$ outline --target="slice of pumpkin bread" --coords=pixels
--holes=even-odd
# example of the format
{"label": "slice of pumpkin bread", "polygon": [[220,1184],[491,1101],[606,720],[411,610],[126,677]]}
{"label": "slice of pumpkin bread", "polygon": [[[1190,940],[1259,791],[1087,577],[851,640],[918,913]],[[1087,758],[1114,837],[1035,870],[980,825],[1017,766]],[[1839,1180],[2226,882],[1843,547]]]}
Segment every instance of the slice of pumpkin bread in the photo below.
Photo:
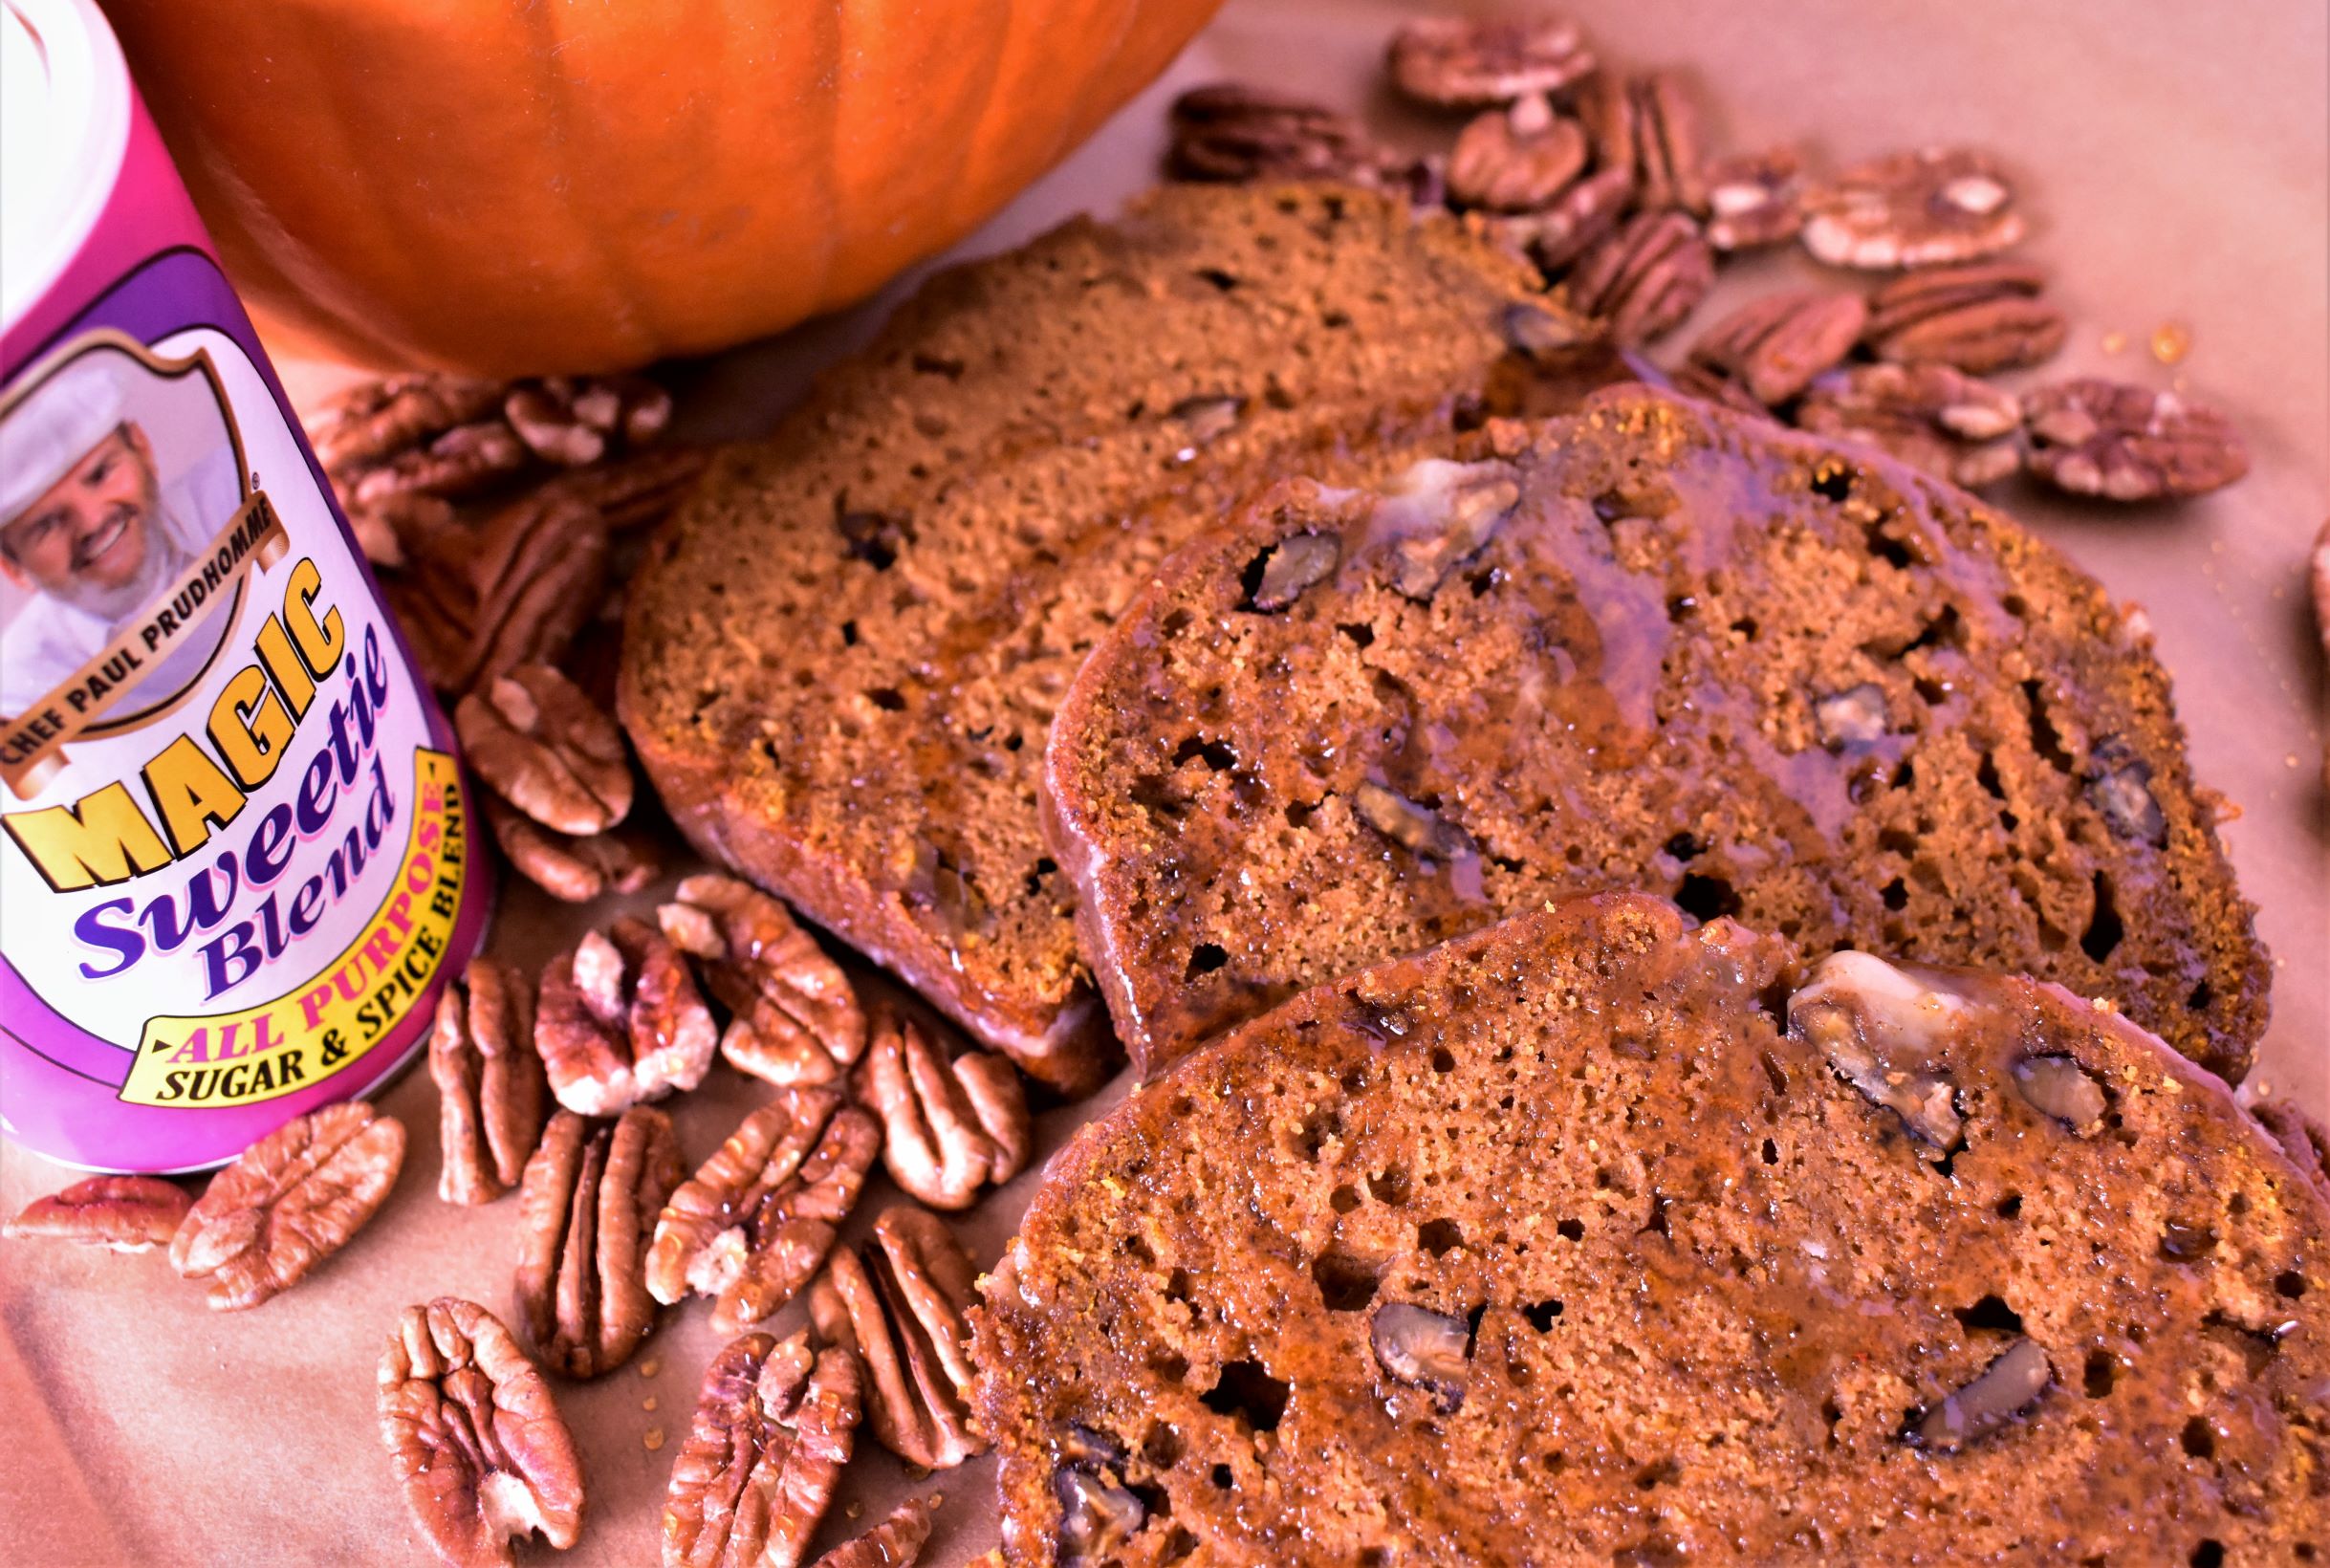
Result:
{"label": "slice of pumpkin bread", "polygon": [[1101,1073],[1107,1027],[1074,947],[1068,885],[1043,846],[1034,795],[1046,725],[1081,657],[1165,553],[1247,489],[1291,471],[1379,476],[1379,456],[1550,394],[1537,361],[1582,335],[1533,295],[1534,274],[1445,218],[1422,221],[1381,196],[1330,190],[1171,187],[1143,200],[1119,224],[1077,220],[1020,250],[940,275],[765,445],[727,454],[657,540],[628,599],[619,709],[644,764],[689,839],[899,973],[980,1038],[1062,1089],[1088,1089]]}
{"label": "slice of pumpkin bread", "polygon": [[1046,774],[1056,855],[1077,883],[1085,944],[1125,1044],[1146,1070],[1306,986],[1568,893],[1616,885],[1661,892],[1702,919],[1728,913],[1816,952],[1844,947],[2031,974],[2103,998],[2229,1080],[2244,1074],[2266,1021],[2269,965],[2216,835],[2215,798],[2193,785],[2165,670],[2101,589],[2061,555],[1978,501],[1889,461],[1634,388],[1599,392],[1576,417],[1489,432],[1507,455],[1479,463],[1427,462],[1383,489],[1291,482],[1178,553],[1090,657],[1053,729]]}
{"label": "slice of pumpkin bread", "polygon": [[1019,1564],[1656,1564],[2287,1563],[2330,1556],[2330,1202],[2213,1078],[2117,1015],[2050,985],[1834,954],[1803,976],[1787,945],[1635,893],[1574,899],[1308,991],[1198,1053],[1080,1132],[1054,1163],[973,1316],[976,1416],[996,1446],[1006,1556]]}

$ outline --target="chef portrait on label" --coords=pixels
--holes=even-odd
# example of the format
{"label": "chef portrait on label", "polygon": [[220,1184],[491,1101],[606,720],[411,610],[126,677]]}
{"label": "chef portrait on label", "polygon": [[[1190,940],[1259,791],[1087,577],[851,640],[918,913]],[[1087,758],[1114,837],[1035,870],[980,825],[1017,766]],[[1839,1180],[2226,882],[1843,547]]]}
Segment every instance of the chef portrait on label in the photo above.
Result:
{"label": "chef portrait on label", "polygon": [[[20,715],[39,706],[111,644],[147,621],[161,598],[234,513],[243,499],[236,451],[210,381],[201,373],[164,377],[118,349],[84,352],[45,380],[0,420],[0,717]],[[110,721],[169,703],[201,674],[229,625],[231,595],[219,595],[190,612],[196,625],[127,675],[140,699],[114,707]]]}

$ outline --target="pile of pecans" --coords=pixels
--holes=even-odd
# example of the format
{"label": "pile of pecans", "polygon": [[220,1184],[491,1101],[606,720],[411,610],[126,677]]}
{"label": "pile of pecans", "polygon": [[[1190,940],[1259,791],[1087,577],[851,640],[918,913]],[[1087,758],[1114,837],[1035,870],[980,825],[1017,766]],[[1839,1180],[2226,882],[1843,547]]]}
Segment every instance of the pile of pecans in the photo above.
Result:
{"label": "pile of pecans", "polygon": [[2244,443],[2223,416],[2171,392],[2082,378],[2018,395],[1981,378],[2040,365],[2061,349],[2068,328],[2036,266],[2000,257],[2023,240],[2026,225],[2006,172],[1983,151],[1947,146],[1902,152],[1813,179],[1794,146],[1715,154],[1687,81],[1671,71],[1625,72],[1601,61],[1574,23],[1541,15],[1533,19],[1420,18],[1402,27],[1387,49],[1387,75],[1398,93],[1426,108],[1467,116],[1447,153],[1406,157],[1379,142],[1351,116],[1266,91],[1225,82],[1186,93],[1173,107],[1167,169],[1178,178],[1217,181],[1323,180],[1406,193],[1419,208],[1454,210],[1478,233],[1535,263],[1553,294],[1629,351],[1668,337],[1692,316],[1727,258],[1793,242],[1832,270],[1893,274],[1869,291],[1844,281],[1758,297],[1702,332],[1677,365],[1633,360],[1643,378],[1752,416],[1869,444],[1961,487],[1984,486],[2023,470],[2067,493],[2123,502],[2201,494],[2239,479],[2249,466]]}
{"label": "pile of pecans", "polygon": [[[673,1467],[664,1519],[667,1562],[800,1565],[826,1512],[861,1424],[920,1472],[950,1468],[985,1449],[969,1424],[969,1311],[978,1270],[943,1220],[913,1203],[886,1207],[859,1250],[839,1244],[878,1158],[904,1190],[934,1208],[959,1209],[1025,1168],[1032,1145],[1026,1090],[1012,1063],[892,1003],[869,1008],[847,973],[775,899],[729,877],[688,877],[650,921],[618,918],[528,979],[504,961],[481,956],[441,996],[428,1056],[440,1098],[443,1202],[483,1206],[517,1189],[512,1325],[478,1304],[448,1296],[405,1310],[379,1367],[380,1427],[422,1535],[451,1565],[508,1564],[512,1538],[536,1532],[559,1548],[580,1538],[586,1487],[577,1448],[558,1409],[554,1381],[598,1379],[629,1362],[670,1307],[707,1296],[715,1329],[733,1338],[708,1369],[692,1428]],[[404,1128],[359,1101],[302,1116],[252,1146],[194,1202],[178,1183],[155,1177],[96,1177],[30,1206],[6,1231],[139,1252],[165,1245],[181,1274],[206,1283],[213,1308],[250,1308],[293,1286],[352,1240],[385,1201],[403,1166]],[[772,1095],[690,1173],[665,1103],[702,1084],[718,1056]],[[929,1535],[935,1498],[924,1497],[817,1560],[825,1568],[911,1564]],[[621,760],[589,750],[527,807],[566,814],[607,809]],[[762,1325],[806,1293],[814,1328],[780,1339]]]}

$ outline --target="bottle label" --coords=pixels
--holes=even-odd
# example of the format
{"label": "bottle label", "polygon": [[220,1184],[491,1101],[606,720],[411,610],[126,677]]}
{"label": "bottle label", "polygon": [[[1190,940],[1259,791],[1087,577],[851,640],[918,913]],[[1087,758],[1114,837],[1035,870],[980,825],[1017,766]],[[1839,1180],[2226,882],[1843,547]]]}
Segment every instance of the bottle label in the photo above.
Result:
{"label": "bottle label", "polygon": [[[7,962],[0,1004],[10,1040],[63,1076],[12,1074],[7,1121],[40,1126],[33,1141],[80,1164],[166,1169],[229,1156],[264,1126],[247,1117],[156,1152],[151,1110],[220,1113],[272,1106],[268,1122],[351,1092],[385,1072],[421,1038],[442,968],[464,960],[478,923],[469,802],[431,698],[415,675],[320,478],[234,312],[229,332],[193,317],[149,338],[125,329],[121,298],[96,310],[0,388],[0,950]],[[189,277],[232,303],[207,256],[183,250],[123,280],[118,295],[161,293],[183,306]],[[81,1096],[69,1114],[23,1101],[25,1092]],[[92,1100],[101,1094],[119,1114],[109,1133]],[[142,1147],[111,1147],[139,1126]]]}

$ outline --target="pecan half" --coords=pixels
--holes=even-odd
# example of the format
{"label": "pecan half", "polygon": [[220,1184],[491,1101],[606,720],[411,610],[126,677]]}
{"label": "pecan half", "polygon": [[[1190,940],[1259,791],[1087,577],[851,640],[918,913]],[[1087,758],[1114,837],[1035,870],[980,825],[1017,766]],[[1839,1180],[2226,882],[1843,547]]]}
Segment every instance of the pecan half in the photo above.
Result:
{"label": "pecan half", "polygon": [[1176,99],[1171,109],[1168,166],[1176,178],[1236,183],[1274,180],[1329,180],[1374,186],[1388,167],[1388,155],[1358,121],[1333,109],[1235,83],[1217,83],[1189,90]]}
{"label": "pecan half", "polygon": [[1698,116],[1678,76],[1665,71],[1629,77],[1600,74],[1579,89],[1579,106],[1599,167],[1628,171],[1639,208],[1649,211],[1699,206],[1699,173],[1702,158]]}
{"label": "pecan half", "polygon": [[929,1537],[939,1499],[935,1494],[904,1501],[873,1529],[821,1556],[812,1568],[914,1568]]}
{"label": "pecan half", "polygon": [[1859,294],[1810,290],[1774,293],[1749,301],[1706,331],[1690,350],[1693,360],[1740,383],[1755,401],[1770,406],[1784,403],[1802,392],[1814,377],[1842,361],[1862,336],[1868,307]]}
{"label": "pecan half", "polygon": [[1794,147],[1778,146],[1749,154],[1732,155],[1708,162],[1699,172],[1698,207],[1705,220],[1705,234],[1710,246],[1721,253],[1770,246],[1794,238],[1802,227],[1804,187],[1799,156]]}
{"label": "pecan half", "polygon": [[1707,293],[1713,275],[1713,256],[1693,220],[1684,212],[1672,211],[1640,212],[1582,254],[1560,288],[1567,302],[1588,317],[1607,324],[1613,341],[1631,347],[1661,336],[1684,319]]}
{"label": "pecan half", "polygon": [[489,793],[477,797],[477,805],[505,858],[515,871],[555,898],[571,903],[585,903],[610,892],[628,893],[643,889],[660,874],[663,860],[652,836],[627,825],[606,833],[574,837],[546,828]]}
{"label": "pecan half", "polygon": [[675,902],[659,906],[658,920],[670,941],[696,959],[708,990],[732,1015],[720,1043],[724,1057],[746,1073],[777,1084],[835,1082],[862,1055],[867,1039],[867,1021],[847,975],[776,899],[733,877],[704,873],[683,881]]}
{"label": "pecan half", "polygon": [[346,502],[343,509],[353,532],[368,560],[378,567],[402,571],[436,532],[459,528],[458,515],[452,504],[442,498],[416,492],[393,495],[367,503]]}
{"label": "pecan half", "polygon": [[309,437],[318,461],[336,481],[458,426],[478,421],[494,411],[505,395],[505,382],[436,373],[422,373],[389,378],[354,387],[310,421]]}
{"label": "pecan half", "polygon": [[2010,248],[2023,237],[2024,224],[2003,174],[1986,155],[1970,149],[1926,149],[1897,154],[1857,166],[1807,195],[1801,239],[1814,257],[1831,266],[1885,271],[1970,261]]}
{"label": "pecan half", "polygon": [[951,1057],[946,1047],[914,1020],[885,1012],[875,1024],[870,1048],[853,1077],[853,1096],[880,1118],[883,1125],[882,1157],[887,1170],[903,1188],[930,1206],[952,1210],[969,1207],[984,1185],[1001,1185],[1024,1167],[1030,1149],[1030,1118],[1019,1075],[1001,1055],[972,1050]]}
{"label": "pecan half", "polygon": [[1484,107],[1506,103],[1531,95],[1554,93],[1592,72],[1596,62],[1576,25],[1551,16],[1532,19],[1484,19],[1434,16],[1412,19],[1401,26],[1388,48],[1389,74],[1399,90],[1420,102],[1443,107]]}
{"label": "pecan half", "polygon": [[715,1297],[714,1326],[728,1333],[767,1318],[807,1284],[833,1247],[838,1226],[854,1207],[882,1141],[879,1122],[829,1087],[793,1087],[750,1115],[695,1175],[676,1188],[658,1219],[645,1271],[648,1289],[658,1301],[674,1305],[691,1293]]}
{"label": "pecan half", "polygon": [[854,1448],[863,1391],[859,1361],[845,1349],[830,1348],[812,1355],[806,1332],[779,1340],[763,1332],[733,1339],[707,1368],[688,1437],[675,1459],[664,1504],[663,1561],[666,1568],[798,1568]]}
{"label": "pecan half", "polygon": [[574,496],[545,490],[511,502],[475,528],[455,525],[404,540],[409,569],[386,579],[382,588],[425,676],[440,691],[458,692],[528,663],[556,663],[593,614],[606,585],[609,555],[606,534],[597,514]]}
{"label": "pecan half", "polygon": [[532,460],[525,445],[504,421],[496,418],[459,425],[358,468],[342,481],[347,494],[357,505],[369,505],[398,494],[418,493],[446,497],[468,495],[489,488],[524,470]]}
{"label": "pecan half", "polygon": [[623,740],[617,724],[553,665],[528,663],[493,678],[462,698],[454,711],[455,727],[468,762],[486,784],[505,800],[549,829],[573,837],[599,833],[624,819],[633,802],[634,783]]}
{"label": "pecan half", "polygon": [[1503,220],[1499,227],[1506,237],[1528,254],[1549,279],[1560,276],[1583,254],[1614,231],[1633,194],[1633,181],[1629,170],[1602,169],[1571,185],[1552,205],[1537,212]]}
{"label": "pecan half", "polygon": [[554,960],[542,973],[535,1021],[535,1043],[559,1103],[582,1115],[605,1115],[699,1084],[709,1065],[716,1039],[714,1025],[684,958],[653,926],[625,916],[615,921],[605,933],[588,932],[577,947]]}
{"label": "pecan half", "polygon": [[1449,157],[1447,172],[1448,192],[1455,204],[1503,212],[1529,212],[1549,206],[1583,169],[1588,152],[1585,134],[1576,121],[1557,115],[1544,96],[1532,96],[1517,100],[1509,109],[1486,112],[1466,125]]}
{"label": "pecan half", "polygon": [[1863,441],[1931,474],[1968,488],[1991,483],[2015,471],[2022,460],[2016,435],[2022,406],[2012,394],[1942,364],[1887,364],[1844,366],[1817,377],[1795,409],[1795,423],[1805,430]]}
{"label": "pecan half", "polygon": [[511,428],[535,457],[566,468],[596,464],[617,446],[644,445],[658,437],[668,425],[672,410],[671,395],[654,381],[632,374],[601,377],[554,376],[518,381],[509,389],[500,408]]}
{"label": "pecan half", "polygon": [[1878,358],[1905,363],[1943,362],[1973,375],[2038,364],[2059,351],[2068,331],[2064,315],[2036,297],[2044,286],[2045,272],[2034,265],[1998,261],[1912,272],[1887,283],[1870,294],[1865,340]]}
{"label": "pecan half", "polygon": [[33,1201],[0,1230],[0,1234],[12,1239],[56,1239],[125,1252],[142,1252],[171,1241],[192,1205],[188,1193],[175,1183],[154,1176],[96,1176]]}
{"label": "pecan half", "polygon": [[2033,444],[2028,465],[2036,475],[2066,492],[2127,501],[2197,495],[2233,483],[2248,472],[2249,457],[2239,434],[2222,414],[2175,394],[2084,377],[2034,391],[2024,403],[2025,423]]}
{"label": "pecan half", "polygon": [[644,1284],[644,1254],[655,1221],[683,1175],[680,1151],[667,1116],[649,1106],[633,1106],[615,1122],[595,1123],[563,1109],[555,1116],[525,1170],[520,1205],[521,1240],[514,1285],[519,1322],[528,1341],[552,1368],[576,1379],[597,1377],[625,1362],[654,1324],[657,1308]]}
{"label": "pecan half", "polygon": [[429,1072],[440,1092],[442,1161],[438,1194],[445,1202],[467,1205],[489,1203],[516,1184],[542,1130],[547,1081],[533,1041],[532,997],[525,981],[512,967],[481,956],[444,990],[429,1047]]}
{"label": "pecan half", "polygon": [[698,446],[665,446],[619,459],[602,462],[554,476],[537,488],[536,496],[558,502],[578,504],[595,514],[601,527],[612,533],[623,533],[658,522],[685,496],[708,465],[708,454]]}
{"label": "pecan half", "polygon": [[974,1299],[976,1270],[943,1224],[928,1212],[904,1206],[885,1210],[876,1223],[874,1243],[857,1252],[838,1251],[811,1292],[810,1309],[820,1337],[849,1348],[864,1358],[869,1383],[869,1422],[879,1442],[909,1463],[928,1470],[949,1469],[985,1450],[986,1444],[971,1430],[968,1401],[972,1370],[964,1313]]}
{"label": "pecan half", "polygon": [[170,1244],[170,1260],[182,1277],[207,1280],[207,1304],[216,1311],[254,1307],[291,1286],[347,1243],[382,1204],[401,1168],[405,1147],[403,1124],[359,1100],[326,1106],[286,1123],[256,1143],[218,1174],[189,1209]]}
{"label": "pecan half", "polygon": [[545,1382],[498,1319],[480,1306],[454,1297],[405,1308],[379,1365],[378,1395],[381,1432],[415,1522],[442,1561],[456,1568],[507,1568],[512,1561],[510,1539],[538,1532],[554,1548],[571,1548],[578,1537],[586,1496],[575,1444]]}

